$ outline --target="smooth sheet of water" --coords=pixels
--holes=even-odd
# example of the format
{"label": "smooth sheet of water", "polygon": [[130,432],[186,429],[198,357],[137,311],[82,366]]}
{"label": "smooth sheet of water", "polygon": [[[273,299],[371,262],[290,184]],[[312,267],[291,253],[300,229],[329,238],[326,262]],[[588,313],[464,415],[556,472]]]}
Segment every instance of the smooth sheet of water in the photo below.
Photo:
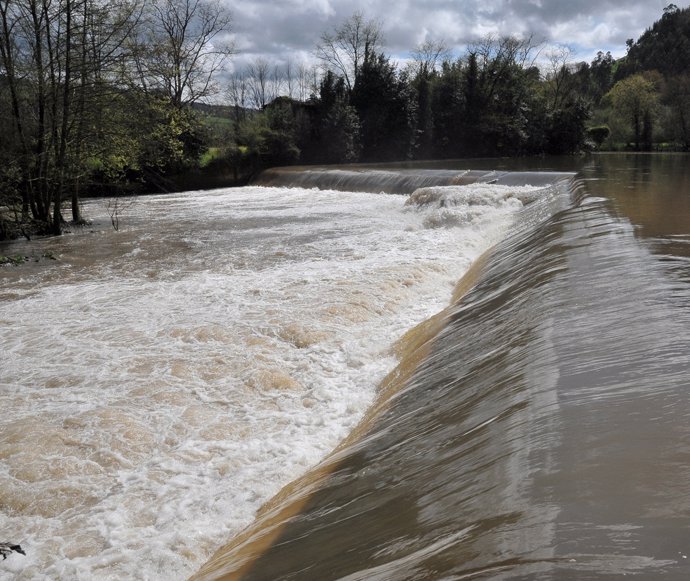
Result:
{"label": "smooth sheet of water", "polygon": [[184,579],[201,566],[216,548],[250,524],[260,506],[288,482],[321,460],[355,426],[375,397],[378,383],[398,363],[392,346],[401,335],[448,304],[454,285],[476,257],[498,241],[529,199],[552,194],[539,188],[479,184],[449,191],[429,191],[426,203],[406,204],[407,196],[306,189],[252,187],[139,198],[123,206],[119,232],[111,229],[105,201],[89,200],[83,210],[94,225],[67,236],[1,245],[1,254],[27,256],[27,264],[0,268],[0,539],[20,543],[27,553],[0,562],[0,579]]}
{"label": "smooth sheet of water", "polygon": [[[690,578],[690,217],[690,161],[687,156],[601,155],[575,162],[580,173],[572,187],[536,201],[522,211],[515,226],[483,263],[470,288],[447,312],[439,333],[407,338],[423,352],[397,390],[391,390],[360,429],[359,435],[272,503],[254,525],[216,554],[195,579],[289,580],[293,579],[390,580],[463,579],[566,580],[630,578],[684,580]],[[540,169],[563,169],[561,160],[542,160]]]}

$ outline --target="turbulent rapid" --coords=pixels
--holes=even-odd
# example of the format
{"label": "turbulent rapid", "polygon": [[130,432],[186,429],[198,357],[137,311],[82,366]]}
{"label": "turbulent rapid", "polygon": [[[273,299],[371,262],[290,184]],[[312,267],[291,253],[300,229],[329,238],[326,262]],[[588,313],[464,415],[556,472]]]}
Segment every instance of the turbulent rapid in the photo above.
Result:
{"label": "turbulent rapid", "polygon": [[280,187],[251,187],[138,198],[122,205],[118,231],[111,229],[106,201],[88,200],[83,210],[94,224],[67,236],[3,246],[2,254],[28,256],[27,264],[0,269],[0,403],[0,537],[21,544],[27,556],[15,555],[0,563],[0,579],[184,579],[200,567],[215,549],[253,521],[257,509],[283,486],[323,459],[353,428],[374,400],[379,382],[398,363],[392,344],[407,331],[448,305],[454,284],[476,258],[500,239],[528,198],[549,193],[544,187],[482,184],[437,190],[421,204],[405,196]]}
{"label": "turbulent rapid", "polygon": [[111,228],[106,203],[91,199],[84,208],[94,225],[64,237],[1,246],[0,254],[27,256],[28,263],[0,268],[0,404],[0,540],[22,545],[0,564],[0,579],[240,579],[244,581],[589,580],[636,578],[681,581],[690,578],[690,219],[690,164],[686,155],[598,155],[578,159],[478,160],[422,167],[289,168],[265,173],[258,186],[140,198],[124,204],[118,233]]}
{"label": "turbulent rapid", "polygon": [[422,325],[405,337],[407,359],[397,382],[370,411],[356,435],[318,467],[288,487],[263,510],[255,524],[218,551],[193,579],[292,580],[456,580],[475,579],[564,580],[641,578],[683,580],[689,577],[690,494],[688,490],[690,393],[690,167],[685,156],[601,156],[585,164],[572,184],[563,184],[523,208],[511,229],[463,280],[451,306],[430,325]]}

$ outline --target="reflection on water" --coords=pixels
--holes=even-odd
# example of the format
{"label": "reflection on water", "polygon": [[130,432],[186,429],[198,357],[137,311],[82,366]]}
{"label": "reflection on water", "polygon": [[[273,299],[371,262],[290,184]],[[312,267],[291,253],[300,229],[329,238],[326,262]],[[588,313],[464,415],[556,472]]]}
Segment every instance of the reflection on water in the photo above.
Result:
{"label": "reflection on water", "polygon": [[680,245],[672,250],[688,256],[687,238],[690,231],[690,156],[682,154],[655,155],[630,154],[626,155],[602,155],[593,157],[582,169],[584,179],[592,180],[587,189],[594,195],[606,197],[612,200],[616,212],[630,220],[636,228],[636,234],[646,238],[665,240],[672,244],[674,238],[680,239]]}
{"label": "reflection on water", "polygon": [[613,212],[632,223],[635,234],[661,261],[667,274],[681,283],[678,292],[680,302],[684,300],[684,285],[690,281],[690,157],[686,154],[651,155],[646,154],[597,155],[582,169],[582,175],[589,180],[587,186],[592,195],[603,196],[611,200]]}
{"label": "reflection on water", "polygon": [[[475,286],[450,310],[449,318],[414,373],[367,425],[362,439],[339,451],[313,478],[306,476],[288,496],[206,566],[197,578],[397,580],[408,579],[617,579],[631,576],[679,580],[690,578],[688,535],[690,526],[690,290],[684,241],[689,238],[687,157],[597,156],[583,160],[577,186],[562,192],[545,213],[538,202],[527,209],[510,236],[501,242],[486,262]],[[305,497],[298,490],[314,481],[317,489]]]}

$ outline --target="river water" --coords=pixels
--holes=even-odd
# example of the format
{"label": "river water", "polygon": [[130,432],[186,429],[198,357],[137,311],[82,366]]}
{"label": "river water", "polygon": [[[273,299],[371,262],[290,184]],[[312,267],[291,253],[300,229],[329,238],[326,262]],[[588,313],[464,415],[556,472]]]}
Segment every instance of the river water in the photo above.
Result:
{"label": "river water", "polygon": [[[548,159],[528,162],[487,160],[387,173],[379,169],[270,176],[264,186],[140,198],[127,208],[115,233],[102,200],[84,204],[94,226],[61,238],[3,245],[0,254],[29,256],[29,263],[0,269],[0,403],[0,539],[21,543],[28,556],[14,555],[0,563],[1,579],[184,579],[204,565],[196,579],[613,579],[621,577],[688,579],[690,572],[690,167],[687,156],[601,155],[579,160]],[[412,196],[377,192],[423,187]]]}

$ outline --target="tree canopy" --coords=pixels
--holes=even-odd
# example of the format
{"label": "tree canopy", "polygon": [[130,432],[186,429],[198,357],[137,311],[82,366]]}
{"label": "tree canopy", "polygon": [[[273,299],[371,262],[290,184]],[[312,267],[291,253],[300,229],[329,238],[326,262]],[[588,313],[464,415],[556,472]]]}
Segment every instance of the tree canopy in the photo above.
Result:
{"label": "tree canopy", "polygon": [[[287,60],[280,65],[258,57],[224,77],[219,76],[234,51],[229,38],[231,19],[224,3],[213,0],[0,0],[0,105],[5,115],[0,116],[0,205],[10,205],[45,231],[61,232],[65,202],[70,203],[73,222],[80,222],[80,195],[136,189],[165,191],[190,184],[196,187],[210,176],[237,182],[270,165],[297,163],[334,163],[508,155],[567,154],[600,147],[648,150],[658,146],[690,149],[690,9],[667,5],[659,19],[636,40],[629,40],[627,56],[617,60],[601,50],[591,62],[574,62],[568,48],[538,46],[529,38],[487,36],[471,44],[463,55],[452,55],[442,40],[428,39],[411,49],[409,62],[401,67],[384,50],[383,24],[358,11],[321,36],[314,50],[320,67]],[[228,105],[208,104],[222,96]]]}

